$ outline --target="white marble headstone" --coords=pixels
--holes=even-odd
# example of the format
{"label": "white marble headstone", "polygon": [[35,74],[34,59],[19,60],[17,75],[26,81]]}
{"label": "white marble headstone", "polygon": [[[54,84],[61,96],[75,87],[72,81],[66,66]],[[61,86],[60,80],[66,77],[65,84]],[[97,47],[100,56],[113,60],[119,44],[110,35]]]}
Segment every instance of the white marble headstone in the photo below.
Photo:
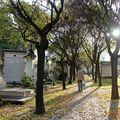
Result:
{"label": "white marble headstone", "polygon": [[25,66],[25,61],[23,57],[25,54],[24,52],[5,52],[4,55],[5,53],[4,58],[5,56],[4,60],[3,71],[4,75],[4,79],[5,79],[7,83],[11,83],[13,82],[20,83],[22,78],[24,74]]}

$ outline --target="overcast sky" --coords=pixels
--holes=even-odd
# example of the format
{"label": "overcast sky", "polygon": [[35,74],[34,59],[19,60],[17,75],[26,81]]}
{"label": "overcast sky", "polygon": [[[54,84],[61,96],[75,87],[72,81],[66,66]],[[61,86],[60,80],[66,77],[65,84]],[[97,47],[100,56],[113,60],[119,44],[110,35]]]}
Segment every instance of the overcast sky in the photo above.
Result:
{"label": "overcast sky", "polygon": [[25,0],[23,1],[30,2],[31,4],[32,0]]}
{"label": "overcast sky", "polygon": [[[22,0],[30,3],[32,3],[33,0]],[[45,0],[42,0],[43,3],[44,4],[46,4]],[[41,1],[41,0],[40,0],[40,1]]]}

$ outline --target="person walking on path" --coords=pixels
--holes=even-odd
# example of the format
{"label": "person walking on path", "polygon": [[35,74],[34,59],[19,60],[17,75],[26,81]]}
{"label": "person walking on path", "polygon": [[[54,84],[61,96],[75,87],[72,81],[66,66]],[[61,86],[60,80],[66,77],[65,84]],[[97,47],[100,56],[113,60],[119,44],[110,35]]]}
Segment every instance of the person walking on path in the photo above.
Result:
{"label": "person walking on path", "polygon": [[81,91],[82,91],[83,87],[82,89],[82,82],[84,79],[84,75],[82,70],[78,70],[76,74],[76,77],[78,85],[78,90]]}

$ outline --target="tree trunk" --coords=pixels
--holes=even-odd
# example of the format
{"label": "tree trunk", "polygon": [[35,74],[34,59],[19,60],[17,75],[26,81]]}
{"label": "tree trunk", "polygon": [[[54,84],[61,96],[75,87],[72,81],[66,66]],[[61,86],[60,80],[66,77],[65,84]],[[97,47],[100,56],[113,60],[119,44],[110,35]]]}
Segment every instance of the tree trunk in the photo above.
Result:
{"label": "tree trunk", "polygon": [[75,81],[75,62],[73,62],[73,81]]}
{"label": "tree trunk", "polygon": [[91,65],[92,63],[92,79],[93,81],[95,77],[94,74],[94,63],[92,61]]}
{"label": "tree trunk", "polygon": [[64,64],[62,59],[61,62],[61,66],[62,74],[62,78],[63,90],[67,89],[66,88],[66,83],[64,70]]}
{"label": "tree trunk", "polygon": [[68,84],[72,84],[72,79],[73,75],[71,74],[73,74],[72,67],[73,67],[71,63],[70,68],[70,78]]}
{"label": "tree trunk", "polygon": [[111,64],[112,78],[112,87],[111,96],[111,100],[116,99],[120,98],[119,97],[118,89],[117,78],[117,59],[118,59],[116,54],[112,54],[114,55],[111,55]]}
{"label": "tree trunk", "polygon": [[44,114],[45,112],[44,104],[43,91],[43,83],[44,73],[43,75],[44,71],[44,66],[45,52],[44,50],[41,50],[39,46],[35,47],[37,48],[38,59],[38,63],[36,64],[38,64],[37,69],[37,74],[36,89],[36,113],[39,114]]}
{"label": "tree trunk", "polygon": [[45,112],[44,102],[43,91],[43,86],[44,80],[43,82],[44,76],[44,69],[45,55],[45,51],[48,47],[48,43],[49,44],[47,39],[46,36],[47,35],[41,35],[41,42],[40,44],[36,44],[37,53],[38,57],[37,70],[37,74],[36,89],[36,113],[39,114],[44,114]]}
{"label": "tree trunk", "polygon": [[101,76],[99,63],[100,55],[98,55],[97,58],[97,62],[98,74],[98,78],[99,86],[102,86]]}
{"label": "tree trunk", "polygon": [[95,74],[94,83],[97,83],[98,69],[98,66],[96,61],[95,68]]}

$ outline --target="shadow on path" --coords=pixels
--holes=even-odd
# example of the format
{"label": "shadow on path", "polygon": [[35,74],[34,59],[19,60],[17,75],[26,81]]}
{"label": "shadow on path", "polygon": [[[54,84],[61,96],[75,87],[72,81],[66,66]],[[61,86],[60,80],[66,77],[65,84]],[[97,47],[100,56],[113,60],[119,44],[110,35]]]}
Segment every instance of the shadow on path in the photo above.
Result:
{"label": "shadow on path", "polygon": [[100,87],[96,88],[81,98],[74,102],[70,105],[70,109],[71,109],[79,104],[87,98],[93,93],[97,90],[100,89],[98,88]]}
{"label": "shadow on path", "polygon": [[[61,95],[49,100],[49,101],[46,102],[46,106],[47,105],[52,102],[56,101],[57,102],[58,101],[62,103],[68,101],[69,103],[70,99],[73,99],[76,95],[80,95],[81,94],[82,95],[80,91],[77,91],[74,92],[70,91],[73,92],[67,95]],[[89,88],[90,87],[92,86],[90,85],[86,86],[83,90],[84,92],[84,90]],[[65,91],[61,89],[58,90],[52,92],[52,93],[61,91]],[[76,91],[77,90],[77,85],[75,86],[71,86],[70,88],[72,88],[76,87]],[[98,89],[98,88],[97,87],[97,89]],[[67,89],[66,88],[66,90],[67,90]],[[94,92],[94,91],[93,90],[93,92]],[[68,89],[69,89],[69,88],[68,88]]]}
{"label": "shadow on path", "polygon": [[[65,103],[65,106],[61,106],[61,108],[68,108],[66,112],[64,112],[60,113],[56,111],[55,115],[51,116],[53,117],[49,119],[52,120],[58,120],[63,119],[61,118],[73,109],[73,108],[81,104],[81,102],[85,100],[86,99],[98,89],[100,88],[98,86],[97,88],[89,89],[89,92],[83,95],[84,94],[79,91],[74,92],[66,96],[62,95],[64,96],[61,96],[57,97],[53,100],[57,101],[57,99],[60,99],[58,101],[61,103]],[[85,88],[84,90],[88,88],[89,87]],[[85,92],[87,92],[86,90]]]}
{"label": "shadow on path", "polygon": [[[62,86],[56,87],[55,85],[55,88],[58,88],[54,90],[54,88],[50,88],[53,89],[52,93],[57,93],[58,92],[65,91],[69,89],[74,88],[76,85],[72,86],[69,86],[71,87],[64,89],[66,90],[63,90]],[[49,88],[46,93],[46,95],[51,94],[51,91],[49,91]]]}
{"label": "shadow on path", "polygon": [[119,110],[118,112],[118,107],[119,99],[115,100],[110,101],[110,108],[108,118],[108,120],[119,120],[120,119]]}

